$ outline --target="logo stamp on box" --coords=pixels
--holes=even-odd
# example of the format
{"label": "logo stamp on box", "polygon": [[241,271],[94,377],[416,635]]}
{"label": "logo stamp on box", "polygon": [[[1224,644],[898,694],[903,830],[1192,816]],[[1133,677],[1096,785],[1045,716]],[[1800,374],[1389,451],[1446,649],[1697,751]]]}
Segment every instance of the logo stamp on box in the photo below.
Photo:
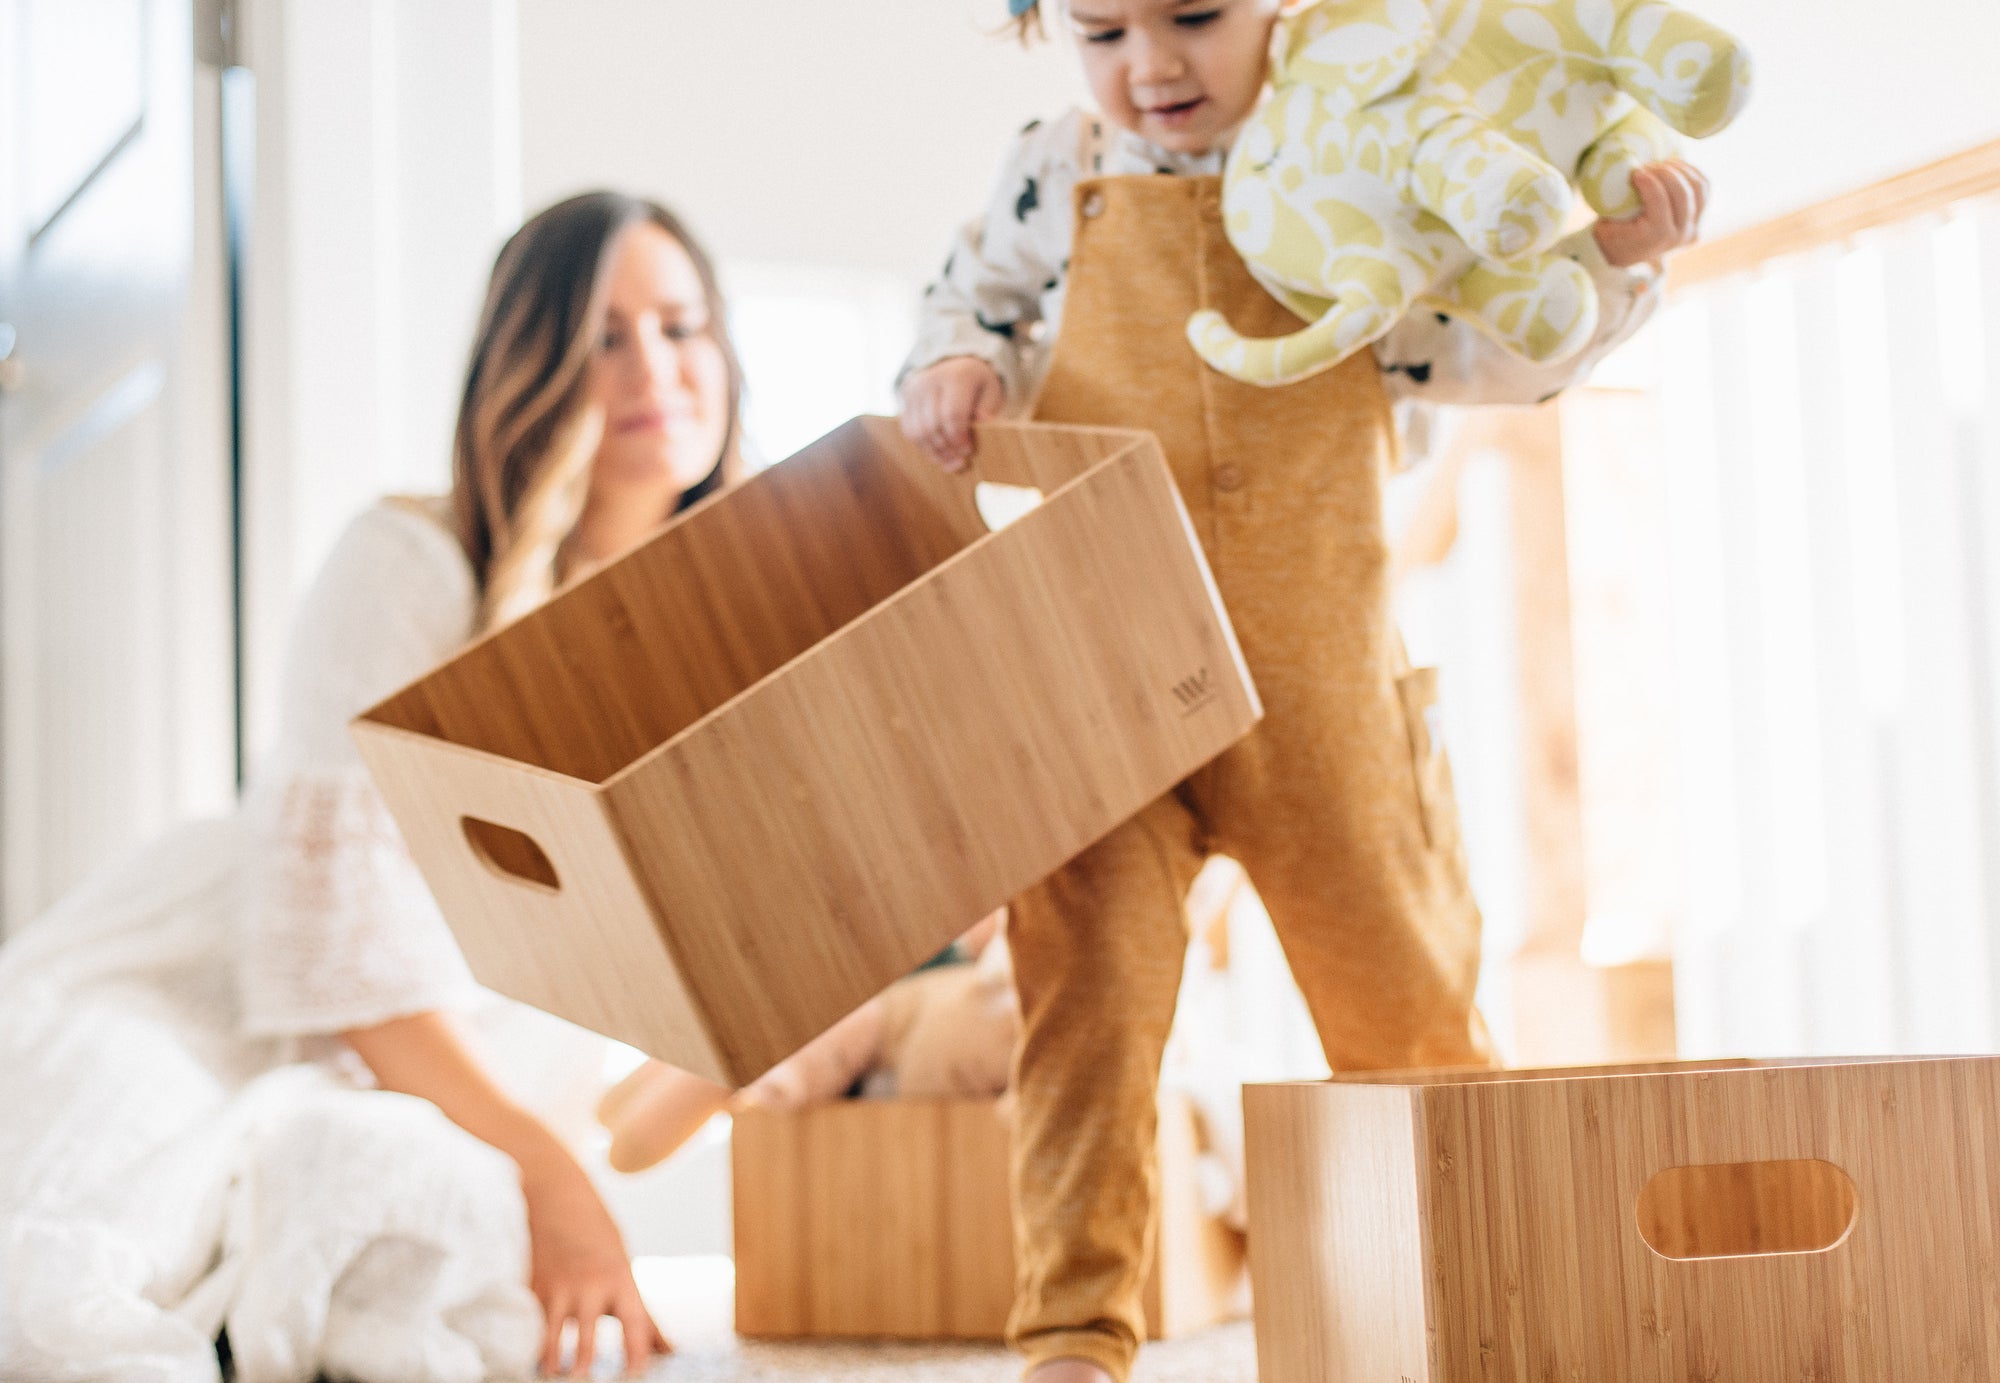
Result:
{"label": "logo stamp on box", "polygon": [[1204,665],[1194,674],[1176,683],[1172,690],[1184,716],[1196,712],[1215,698],[1217,689],[1208,666]]}

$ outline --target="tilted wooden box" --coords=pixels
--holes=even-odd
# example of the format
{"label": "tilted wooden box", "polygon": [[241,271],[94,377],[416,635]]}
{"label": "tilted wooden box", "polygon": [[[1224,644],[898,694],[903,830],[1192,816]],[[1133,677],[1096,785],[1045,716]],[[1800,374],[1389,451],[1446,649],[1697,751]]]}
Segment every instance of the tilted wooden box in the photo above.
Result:
{"label": "tilted wooden box", "polygon": [[2000,1378],[2000,1057],[1720,1063],[1516,1072],[1408,1074],[1246,1090],[1252,1272],[1256,1291],[1259,1377],[1267,1383],[1970,1383]]}
{"label": "tilted wooden box", "polygon": [[[735,1117],[732,1135],[736,1326],[740,1335],[779,1338],[1002,1339],[1013,1298],[1014,1260],[1008,1183],[1009,1131],[999,1100],[862,1100],[796,1111],[749,1110]],[[1162,1096],[1159,1141],[1161,1216],[1143,1295],[1150,1339],[1175,1337],[1242,1314],[1248,1303],[1243,1237],[1204,1212],[1197,1176],[1195,1114],[1184,1096]]]}
{"label": "tilted wooden box", "polygon": [[[1019,424],[983,427],[976,473],[949,475],[904,441],[893,419],[861,419],[677,519],[657,535],[358,718],[354,729],[372,773],[477,977],[486,985],[727,1085],[750,1081],[1245,734],[1262,712],[1159,446],[1148,433]],[[976,481],[1039,489],[1044,502],[995,533],[979,517]]]}

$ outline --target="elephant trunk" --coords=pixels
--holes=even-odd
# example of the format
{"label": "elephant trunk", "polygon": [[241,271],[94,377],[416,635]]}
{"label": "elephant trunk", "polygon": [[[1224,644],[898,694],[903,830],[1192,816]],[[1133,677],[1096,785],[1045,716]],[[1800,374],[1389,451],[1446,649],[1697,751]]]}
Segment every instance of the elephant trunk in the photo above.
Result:
{"label": "elephant trunk", "polygon": [[1221,314],[1211,310],[1196,313],[1188,322],[1187,335],[1194,349],[1211,367],[1242,382],[1264,386],[1289,384],[1334,367],[1381,334],[1392,324],[1394,313],[1378,305],[1358,306],[1336,300],[1318,320],[1284,337],[1246,338],[1231,328]]}

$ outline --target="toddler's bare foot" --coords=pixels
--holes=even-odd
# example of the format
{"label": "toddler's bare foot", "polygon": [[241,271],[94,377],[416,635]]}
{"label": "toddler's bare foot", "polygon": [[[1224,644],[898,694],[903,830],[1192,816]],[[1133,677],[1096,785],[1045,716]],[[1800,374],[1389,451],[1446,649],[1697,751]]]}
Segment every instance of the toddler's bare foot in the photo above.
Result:
{"label": "toddler's bare foot", "polygon": [[1079,1359],[1065,1358],[1050,1361],[1038,1367],[1028,1375],[1024,1383],[1115,1383],[1111,1375],[1095,1363]]}

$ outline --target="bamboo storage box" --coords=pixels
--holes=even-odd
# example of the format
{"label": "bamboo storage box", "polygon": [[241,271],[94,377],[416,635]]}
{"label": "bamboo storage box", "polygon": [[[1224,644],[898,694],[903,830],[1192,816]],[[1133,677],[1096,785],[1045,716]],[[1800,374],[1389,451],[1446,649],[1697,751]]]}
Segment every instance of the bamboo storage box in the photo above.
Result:
{"label": "bamboo storage box", "polygon": [[[735,1117],[731,1136],[737,1332],[769,1338],[858,1337],[913,1339],[998,1339],[1003,1336],[1015,1289],[1008,1177],[1009,1129],[996,1099],[860,1100],[795,1111],[748,1110]],[[1197,1133],[1193,1107],[1182,1095],[1162,1096],[1159,1138],[1161,1218],[1142,1296],[1150,1339],[1172,1338],[1242,1314],[1248,1305],[1244,1237],[1205,1213],[1197,1177]]]}
{"label": "bamboo storage box", "polygon": [[1259,1378],[1274,1383],[1972,1383],[2000,1377],[2000,1057],[1726,1064],[1397,1076],[1247,1089],[1251,1267],[1256,1289]]}
{"label": "bamboo storage box", "polygon": [[[983,427],[976,474],[948,474],[904,441],[892,419],[857,419],[785,462],[694,508],[647,541],[363,715],[354,727],[371,772],[480,982],[721,1083],[744,1085],[944,946],[958,932],[1061,864],[1247,732],[1261,711],[1158,443],[1148,433],[1020,424]],[[995,533],[981,520],[974,480],[1039,489],[1041,504]]]}

